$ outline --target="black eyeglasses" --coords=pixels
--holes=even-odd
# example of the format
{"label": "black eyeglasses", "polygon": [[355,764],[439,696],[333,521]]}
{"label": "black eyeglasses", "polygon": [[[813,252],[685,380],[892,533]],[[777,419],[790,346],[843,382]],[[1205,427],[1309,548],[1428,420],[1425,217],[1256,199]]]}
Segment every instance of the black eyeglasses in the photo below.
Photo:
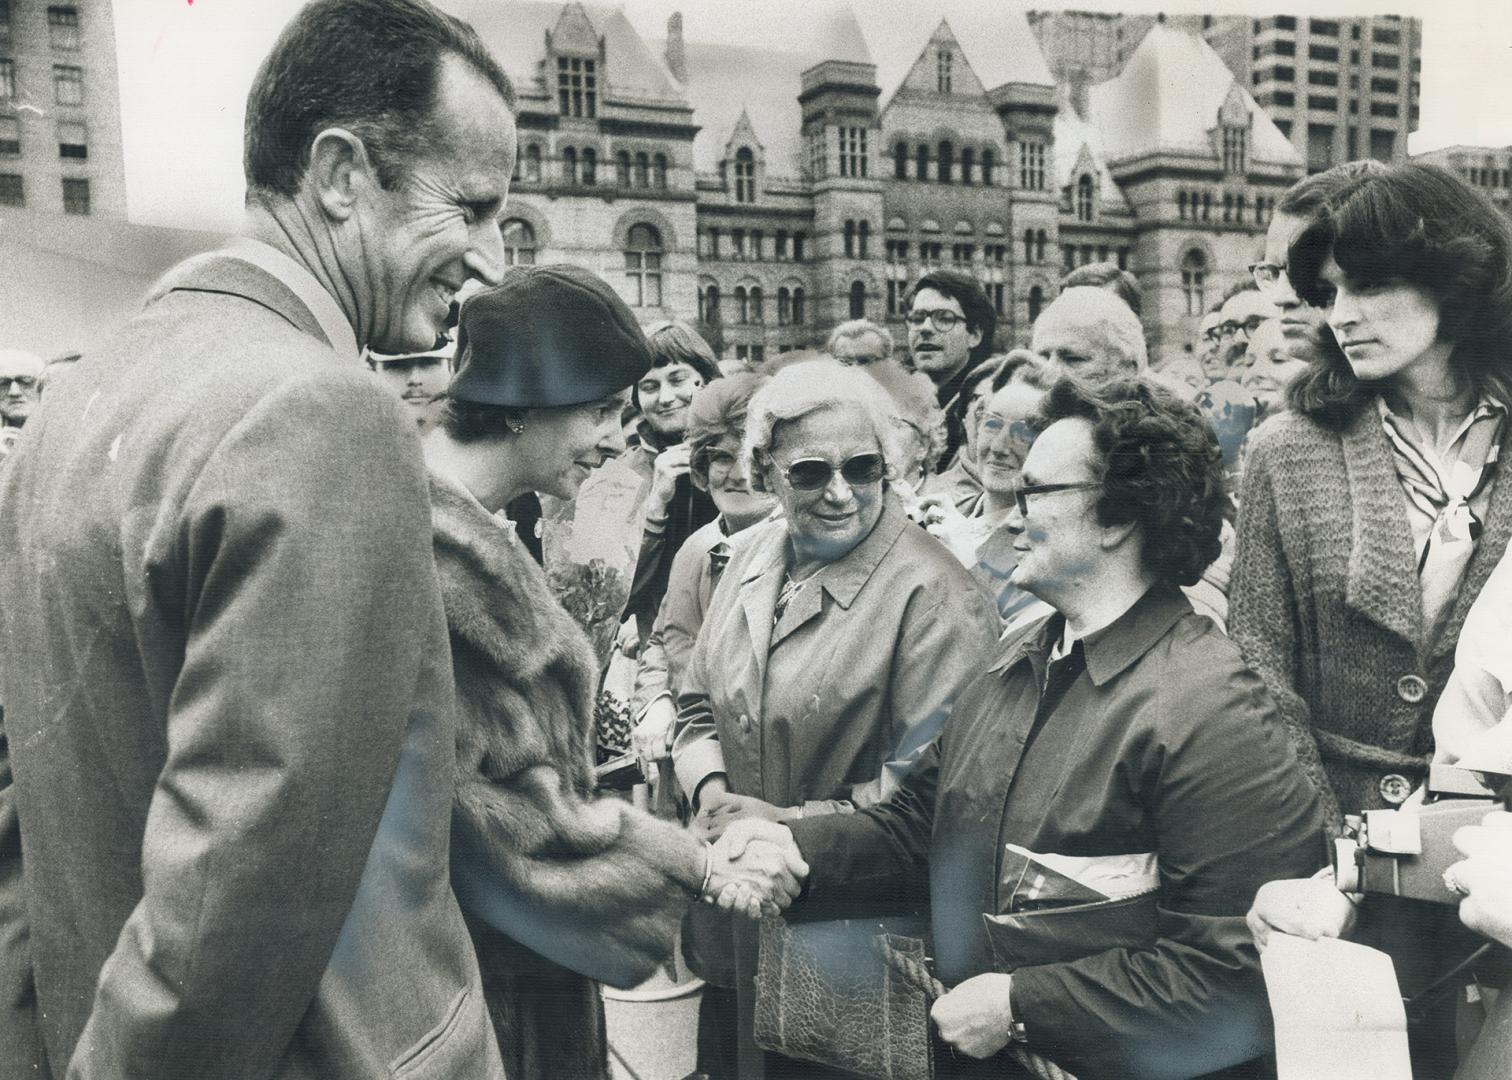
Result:
{"label": "black eyeglasses", "polygon": [[1287,267],[1283,264],[1260,261],[1249,265],[1248,269],[1258,289],[1267,293],[1276,287],[1282,275],[1286,273]]}
{"label": "black eyeglasses", "polygon": [[38,381],[36,376],[20,376],[10,377],[0,376],[0,394],[9,392],[13,384],[24,390],[30,390],[36,387]]}
{"label": "black eyeglasses", "polygon": [[951,330],[960,322],[964,321],[964,316],[948,309],[924,310],[912,311],[905,317],[908,324],[917,327],[921,326],[927,321],[931,322],[935,330],[940,333],[947,333]]}
{"label": "black eyeglasses", "polygon": [[1242,333],[1247,339],[1267,318],[1262,315],[1252,315],[1242,322],[1228,321],[1221,323],[1217,329],[1221,336],[1231,336]]}
{"label": "black eyeglasses", "polygon": [[1080,483],[1016,484],[1013,488],[1013,496],[1020,515],[1028,517],[1028,496],[1078,490],[1100,488],[1102,484],[1095,482],[1078,482]]}
{"label": "black eyeglasses", "polygon": [[[830,483],[837,468],[825,458],[805,458],[793,462],[785,467],[777,466],[792,488],[799,491],[817,491],[826,488]],[[863,453],[850,458],[839,466],[838,471],[847,484],[854,488],[878,483],[885,475],[885,462],[879,453]]]}

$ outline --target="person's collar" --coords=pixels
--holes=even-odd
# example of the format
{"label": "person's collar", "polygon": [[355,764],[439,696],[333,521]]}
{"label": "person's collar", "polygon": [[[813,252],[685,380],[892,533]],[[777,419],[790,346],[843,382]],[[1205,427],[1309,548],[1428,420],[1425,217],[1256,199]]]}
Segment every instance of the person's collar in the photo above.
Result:
{"label": "person's collar", "polygon": [[225,249],[226,254],[258,267],[285,284],[310,311],[330,344],[339,355],[356,359],[362,355],[350,322],[333,297],[305,267],[295,260],[267,243],[250,237],[239,237],[232,240]]}
{"label": "person's collar", "polygon": [[656,454],[682,441],[680,437],[669,437],[662,434],[655,429],[648,420],[643,417],[636,425],[636,435],[641,446]]}
{"label": "person's collar", "polygon": [[[1096,687],[1104,685],[1137,661],[1157,643],[1179,619],[1192,611],[1190,603],[1179,589],[1156,585],[1144,592],[1130,607],[1102,628],[1080,635],[1089,678]],[[998,671],[1010,670],[1031,652],[1049,658],[1057,645],[1063,646],[1059,656],[1068,655],[1077,638],[1071,634],[1063,616],[1058,613],[1039,623],[1037,632],[1015,637],[989,670]]]}

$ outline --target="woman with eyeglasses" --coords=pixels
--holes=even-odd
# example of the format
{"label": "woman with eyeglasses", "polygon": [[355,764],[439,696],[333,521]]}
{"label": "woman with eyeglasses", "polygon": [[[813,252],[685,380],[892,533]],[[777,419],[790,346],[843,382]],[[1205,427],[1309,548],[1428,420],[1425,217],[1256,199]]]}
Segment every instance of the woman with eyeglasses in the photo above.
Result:
{"label": "woman with eyeglasses", "polygon": [[[941,545],[908,519],[889,483],[900,462],[900,436],[886,392],[865,372],[822,359],[784,368],[750,400],[744,452],[753,486],[774,493],[783,517],[755,526],[740,538],[714,592],[682,684],[673,760],[680,783],[696,810],[695,826],[712,839],[743,816],[783,821],[806,815],[840,813],[883,800],[942,723],[959,690],[982,668],[997,639],[998,620],[988,597]],[[734,992],[710,990],[701,1016],[700,1068],[714,1077],[733,1076]],[[720,931],[736,956],[738,979],[749,979],[754,969],[754,940],[747,935],[735,950],[727,920]]]}
{"label": "woman with eyeglasses", "polygon": [[[1507,413],[1512,397],[1512,224],[1477,190],[1437,166],[1412,163],[1332,177],[1301,227],[1272,224],[1294,234],[1284,253],[1285,285],[1327,323],[1311,339],[1316,353],[1287,392],[1290,409],[1256,431],[1246,465],[1231,593],[1230,633],[1271,690],[1336,833],[1347,815],[1398,806],[1423,782],[1434,747],[1432,716],[1450,675],[1465,618],[1512,535],[1512,482],[1503,474],[1512,439]],[[1403,993],[1411,997],[1464,955],[1449,906],[1445,920],[1370,897],[1360,905],[1358,937],[1392,955]],[[1316,937],[1318,914],[1351,910],[1327,879],[1268,885],[1251,916],[1252,924]],[[1454,1018],[1429,1010],[1409,1026],[1418,1076],[1454,1073]],[[1284,262],[1268,244],[1268,264]],[[1453,1011],[1453,984],[1442,1008]]]}

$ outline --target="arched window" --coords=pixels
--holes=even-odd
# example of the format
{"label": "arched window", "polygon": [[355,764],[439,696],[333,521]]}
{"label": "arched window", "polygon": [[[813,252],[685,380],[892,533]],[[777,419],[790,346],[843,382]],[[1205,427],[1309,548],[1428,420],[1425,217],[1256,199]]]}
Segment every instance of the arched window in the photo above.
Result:
{"label": "arched window", "polygon": [[665,155],[657,153],[652,160],[652,186],[658,189],[665,189],[667,185],[667,159]]}
{"label": "arched window", "polygon": [[634,307],[660,307],[662,303],[662,239],[656,228],[648,224],[642,223],[633,226],[629,231],[625,253],[626,276],[629,288],[627,298]]}
{"label": "arched window", "polygon": [[1212,201],[1212,196],[1211,192],[1204,192],[1202,202],[1202,220],[1207,221],[1211,219]]}
{"label": "arched window", "polygon": [[1204,255],[1196,249],[1187,252],[1181,262],[1181,279],[1187,316],[1200,316],[1205,308],[1205,284],[1206,262]]}
{"label": "arched window", "polygon": [[855,257],[855,242],[856,222],[852,219],[848,219],[844,222],[843,231],[843,251],[846,258]]}
{"label": "arched window", "polygon": [[801,287],[794,287],[792,294],[792,323],[800,325],[805,322],[805,290]]}
{"label": "arched window", "polygon": [[649,158],[646,152],[637,152],[634,159],[634,186],[644,188],[649,186]]}
{"label": "arched window", "polygon": [[563,149],[561,153],[562,167],[562,182],[566,184],[575,185],[579,183],[578,157],[576,148],[568,147]]}
{"label": "arched window", "polygon": [[537,242],[533,228],[528,222],[518,218],[511,218],[504,221],[501,231],[504,246],[506,266],[531,265],[535,263]]}
{"label": "arched window", "polygon": [[1078,220],[1089,221],[1093,220],[1093,183],[1090,174],[1083,174],[1077,182],[1076,199],[1076,216]]}
{"label": "arched window", "polygon": [[938,152],[938,161],[937,166],[938,178],[941,183],[951,183],[954,160],[954,152],[952,143],[948,140],[943,140],[939,143]]}
{"label": "arched window", "polygon": [[524,181],[531,183],[539,183],[541,179],[541,146],[536,143],[531,143],[526,148],[525,152]]}
{"label": "arched window", "polygon": [[737,202],[750,203],[755,202],[755,165],[753,152],[748,147],[743,147],[735,154],[735,196]]}
{"label": "arched window", "polygon": [[1037,319],[1042,309],[1044,293],[1042,287],[1036,285],[1030,289],[1028,297],[1028,318],[1031,324]]}
{"label": "arched window", "polygon": [[858,280],[852,282],[849,291],[849,317],[853,319],[864,318],[866,314],[865,305],[866,298],[864,282]]}
{"label": "arched window", "polygon": [[858,224],[857,230],[858,244],[858,258],[865,259],[869,257],[869,240],[870,226],[869,222],[865,220],[861,220]]}
{"label": "arched window", "polygon": [[922,181],[928,179],[929,149],[927,144],[919,143],[916,150],[916,173],[915,178]]}
{"label": "arched window", "polygon": [[1035,263],[1043,263],[1045,259],[1047,239],[1047,234],[1045,230],[1038,230],[1035,235],[1036,247]]}
{"label": "arched window", "polygon": [[734,291],[734,296],[737,308],[737,323],[742,324],[748,323],[750,318],[749,299],[747,291],[744,286],[737,286]]}
{"label": "arched window", "polygon": [[777,296],[778,302],[778,325],[786,325],[791,321],[792,311],[790,290],[786,287],[779,287]]}
{"label": "arched window", "polygon": [[720,290],[716,284],[711,284],[699,293],[699,320],[706,323],[718,323],[720,319]]}
{"label": "arched window", "polygon": [[975,153],[972,148],[966,147],[961,150],[961,184],[969,185],[973,183],[973,173],[975,161]]}
{"label": "arched window", "polygon": [[908,152],[906,143],[900,140],[894,146],[894,169],[895,179],[902,180],[907,178]]}
{"label": "arched window", "polygon": [[1179,218],[1184,220],[1187,216],[1188,196],[1185,190],[1178,191],[1178,208]]}
{"label": "arched window", "polygon": [[1024,252],[1023,261],[1027,264],[1033,262],[1033,245],[1034,237],[1033,230],[1026,229],[1023,236]]}
{"label": "arched window", "polygon": [[1242,192],[1236,196],[1236,214],[1235,218],[1236,222],[1240,224],[1244,223],[1246,208],[1246,197]]}
{"label": "arched window", "polygon": [[616,157],[616,182],[619,187],[629,187],[631,178],[630,171],[630,157],[627,151],[619,151]]}
{"label": "arched window", "polygon": [[982,153],[981,169],[983,185],[992,185],[994,180],[995,155],[993,149],[984,149]]}
{"label": "arched window", "polygon": [[759,323],[764,323],[764,295],[761,287],[756,286],[749,289],[749,298],[752,322]]}
{"label": "arched window", "polygon": [[581,182],[586,185],[596,185],[597,181],[596,169],[597,165],[597,154],[594,148],[589,147],[584,149],[581,156]]}

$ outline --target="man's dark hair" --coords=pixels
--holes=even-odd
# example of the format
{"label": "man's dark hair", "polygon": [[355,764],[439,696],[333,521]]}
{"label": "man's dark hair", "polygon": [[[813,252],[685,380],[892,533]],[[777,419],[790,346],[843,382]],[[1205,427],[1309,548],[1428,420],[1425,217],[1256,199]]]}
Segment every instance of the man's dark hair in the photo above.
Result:
{"label": "man's dark hair", "polygon": [[[1289,276],[1299,295],[1315,307],[1331,307],[1332,291],[1319,272],[1330,255],[1354,287],[1409,285],[1422,290],[1439,304],[1439,337],[1453,344],[1448,363],[1459,384],[1504,402],[1512,402],[1512,374],[1506,361],[1506,342],[1512,339],[1512,224],[1484,194],[1440,166],[1411,162],[1363,172],[1335,190],[1315,211],[1288,251]],[[1336,340],[1327,335],[1320,356],[1287,390],[1290,407],[1335,431],[1347,426],[1380,388],[1356,378]]]}
{"label": "man's dark hair", "polygon": [[1368,159],[1345,163],[1305,178],[1292,186],[1279,198],[1274,212],[1295,217],[1310,217],[1337,195],[1351,187],[1362,178],[1385,172],[1389,166],[1377,161]]}
{"label": "man's dark hair", "polygon": [[985,361],[993,352],[992,340],[996,324],[996,313],[985,291],[976,279],[963,271],[943,268],[927,272],[915,282],[905,297],[905,309],[910,308],[916,295],[923,289],[932,289],[958,302],[964,314],[968,331],[981,333],[980,342],[970,351],[968,363],[972,365]]}
{"label": "man's dark hair", "polygon": [[1143,564],[1159,584],[1173,586],[1193,585],[1221,553],[1220,535],[1226,507],[1221,450],[1211,429],[1195,407],[1148,378],[1122,377],[1093,386],[1068,376],[1053,385],[1034,424],[1041,431],[1058,420],[1080,418],[1092,424],[1096,459],[1092,466],[1102,487],[1097,503],[1098,520],[1106,525],[1137,524]]}
{"label": "man's dark hair", "polygon": [[692,325],[680,320],[668,320],[646,328],[645,335],[651,352],[652,370],[681,363],[691,367],[709,384],[722,376],[717,358],[706,341]]}
{"label": "man's dark hair", "polygon": [[420,0],[314,0],[289,22],[259,69],[248,97],[244,130],[244,169],[248,191],[293,196],[304,175],[315,135],[329,127],[342,127],[361,139],[384,187],[392,188],[414,160],[436,141],[433,120],[442,60],[456,55],[489,80],[512,110],[516,100],[511,82],[470,25]]}
{"label": "man's dark hair", "polygon": [[1137,317],[1142,315],[1141,294],[1137,278],[1131,273],[1118,267],[1115,263],[1105,261],[1078,266],[1063,277],[1059,286],[1062,291],[1070,287],[1087,286],[1103,288],[1111,291],[1126,303]]}

